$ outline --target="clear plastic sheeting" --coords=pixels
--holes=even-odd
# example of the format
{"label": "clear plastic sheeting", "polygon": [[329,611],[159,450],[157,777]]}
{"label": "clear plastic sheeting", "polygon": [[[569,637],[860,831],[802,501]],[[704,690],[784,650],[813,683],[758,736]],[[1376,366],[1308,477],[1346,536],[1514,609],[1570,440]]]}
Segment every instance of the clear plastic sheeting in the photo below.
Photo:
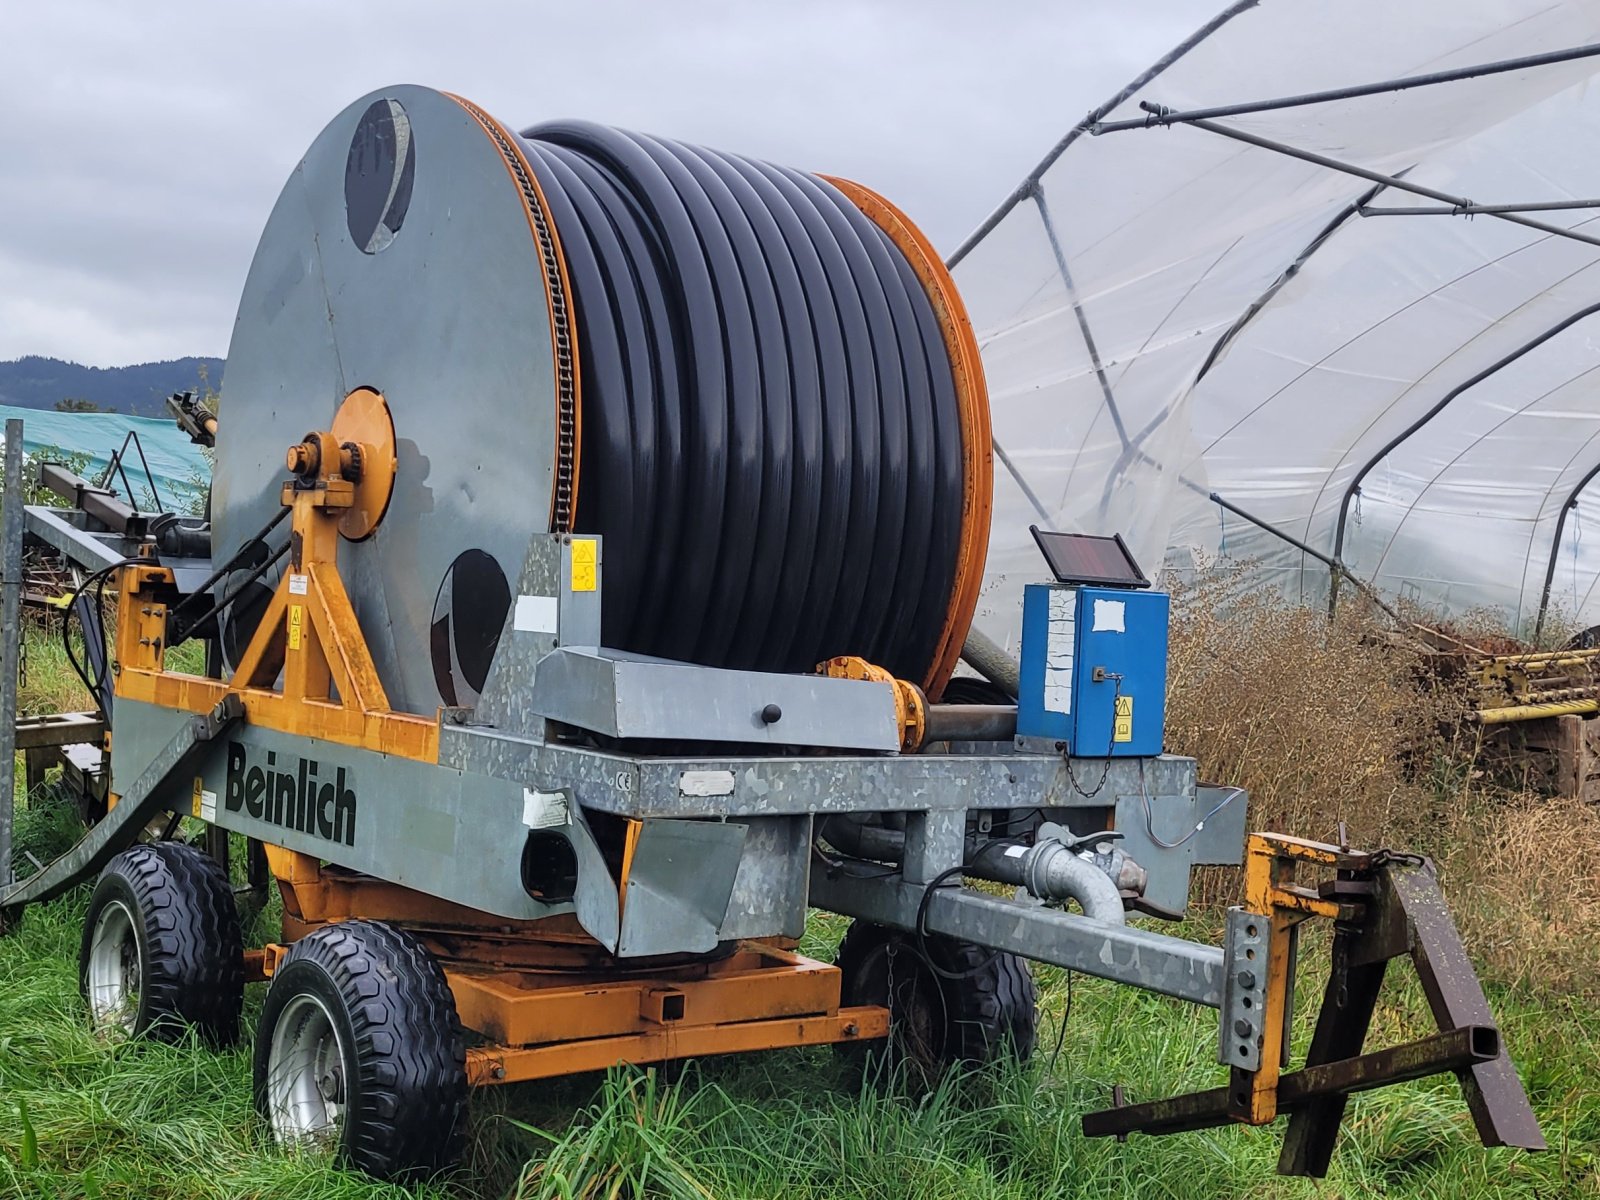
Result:
{"label": "clear plastic sheeting", "polygon": [[[1492,607],[1509,622],[1532,626],[1540,607],[1559,521],[1562,527],[1549,605],[1588,624],[1600,621],[1600,520],[1586,538],[1581,506],[1559,515],[1600,465],[1600,246],[1483,215],[1362,215],[1362,210],[1450,206],[1187,123],[1094,133],[1089,124],[1145,117],[1141,101],[1181,112],[1486,64],[1600,43],[1600,5],[1499,0],[1355,1],[1318,7],[1268,0],[1234,6],[1076,131],[951,260],[984,349],[997,448],[995,523],[979,625],[1004,642],[1016,637],[1021,584],[1042,572],[1027,526],[1125,535],[1143,565],[1182,569],[1234,558],[1259,562],[1261,580],[1309,602],[1325,601],[1331,572],[1325,564],[1207,499],[1213,493],[1380,588],[1450,613]],[[1400,91],[1215,119],[1215,124],[1482,204],[1600,199],[1600,89],[1590,83],[1600,57],[1588,57]],[[1528,212],[1527,218],[1600,238],[1600,207]]]}

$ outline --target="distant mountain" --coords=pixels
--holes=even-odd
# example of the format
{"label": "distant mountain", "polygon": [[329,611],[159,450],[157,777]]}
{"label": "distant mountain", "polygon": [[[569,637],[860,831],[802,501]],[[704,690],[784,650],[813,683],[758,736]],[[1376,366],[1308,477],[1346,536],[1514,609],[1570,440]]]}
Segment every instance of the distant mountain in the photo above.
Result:
{"label": "distant mountain", "polygon": [[132,415],[164,416],[164,397],[174,392],[198,388],[203,370],[212,387],[220,386],[223,370],[223,359],[198,357],[107,368],[91,367],[47,357],[29,356],[0,364],[0,404],[50,410],[64,399],[86,400],[101,408]]}

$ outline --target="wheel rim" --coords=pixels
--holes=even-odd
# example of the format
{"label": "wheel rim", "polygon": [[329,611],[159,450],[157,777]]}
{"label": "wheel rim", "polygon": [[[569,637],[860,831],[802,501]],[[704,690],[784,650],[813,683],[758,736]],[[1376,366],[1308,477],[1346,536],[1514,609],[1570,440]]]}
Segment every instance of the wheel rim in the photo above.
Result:
{"label": "wheel rim", "polygon": [[345,1059],[343,1043],[328,1007],[314,995],[302,993],[292,997],[281,1012],[273,1030],[267,1069],[266,1094],[268,1113],[274,1135],[281,1144],[311,1144],[334,1148],[342,1135],[346,1104]]}
{"label": "wheel rim", "polygon": [[95,920],[88,959],[87,1000],[93,1025],[104,1032],[130,1034],[134,1032],[140,1003],[141,962],[137,935],[131,912],[123,902],[113,899],[101,909]]}

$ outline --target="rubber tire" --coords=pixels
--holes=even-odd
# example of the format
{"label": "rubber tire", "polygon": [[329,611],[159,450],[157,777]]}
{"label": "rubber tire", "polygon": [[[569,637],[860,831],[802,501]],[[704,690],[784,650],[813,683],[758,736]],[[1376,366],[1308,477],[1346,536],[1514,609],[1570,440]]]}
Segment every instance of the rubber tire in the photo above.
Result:
{"label": "rubber tire", "polygon": [[[1008,952],[997,953],[965,941],[932,934],[921,945],[915,935],[859,920],[854,921],[841,942],[835,961],[842,971],[841,1005],[891,1005],[886,982],[877,973],[878,965],[890,949],[915,972],[913,1001],[939,1004],[940,1014],[932,1023],[930,1043],[917,1066],[929,1080],[953,1064],[983,1065],[1007,1055],[1026,1062],[1035,1048],[1037,1028],[1037,991],[1025,960]],[[890,1062],[905,1056],[905,1045],[893,1033],[893,1022],[901,1015],[891,1012]],[[928,967],[929,959],[944,971],[963,974],[963,979],[947,979]]]}
{"label": "rubber tire", "polygon": [[254,1093],[257,1110],[267,1119],[266,1080],[274,1028],[291,998],[309,992],[323,1002],[335,1024],[344,1053],[345,1109],[339,1157],[347,1164],[379,1179],[403,1179],[429,1175],[455,1166],[463,1151],[467,1086],[464,1043],[453,997],[440,965],[413,934],[376,921],[349,920],[314,930],[291,947],[273,976],[259,1021],[254,1060]]}
{"label": "rubber tire", "polygon": [[178,1040],[193,1027],[208,1044],[221,1047],[237,1042],[244,987],[244,966],[241,927],[229,880],[215,861],[196,848],[177,842],[156,842],[135,846],[116,855],[103,869],[93,893],[85,919],[79,959],[80,993],[87,1003],[90,944],[98,915],[111,900],[120,900],[131,914],[140,961],[140,1000],[132,1034],[169,1042]]}

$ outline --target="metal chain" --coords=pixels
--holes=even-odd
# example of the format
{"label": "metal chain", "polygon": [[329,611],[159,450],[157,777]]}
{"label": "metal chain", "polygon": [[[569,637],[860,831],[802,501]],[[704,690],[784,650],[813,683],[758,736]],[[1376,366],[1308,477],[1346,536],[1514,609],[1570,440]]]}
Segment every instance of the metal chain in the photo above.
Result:
{"label": "metal chain", "polygon": [[1108,779],[1110,760],[1116,744],[1116,725],[1122,676],[1119,674],[1107,676],[1114,680],[1114,690],[1110,738],[1103,763],[1101,776],[1091,791],[1085,791],[1074,773],[1070,749],[1062,754],[1069,783],[1075,792],[1085,799],[1092,799],[1103,789]]}
{"label": "metal chain", "polygon": [[896,996],[895,979],[895,960],[898,948],[897,941],[891,937],[887,944],[887,998],[886,1007],[889,1011],[889,1027],[888,1042],[891,1047],[896,1034],[896,1023],[895,1000]]}
{"label": "metal chain", "polygon": [[550,306],[557,382],[557,456],[551,524],[552,532],[571,532],[575,516],[578,445],[578,365],[575,354],[564,276],[544,200],[512,135],[482,109],[457,95],[452,97],[470,113],[495,144],[522,194],[542,263]]}

